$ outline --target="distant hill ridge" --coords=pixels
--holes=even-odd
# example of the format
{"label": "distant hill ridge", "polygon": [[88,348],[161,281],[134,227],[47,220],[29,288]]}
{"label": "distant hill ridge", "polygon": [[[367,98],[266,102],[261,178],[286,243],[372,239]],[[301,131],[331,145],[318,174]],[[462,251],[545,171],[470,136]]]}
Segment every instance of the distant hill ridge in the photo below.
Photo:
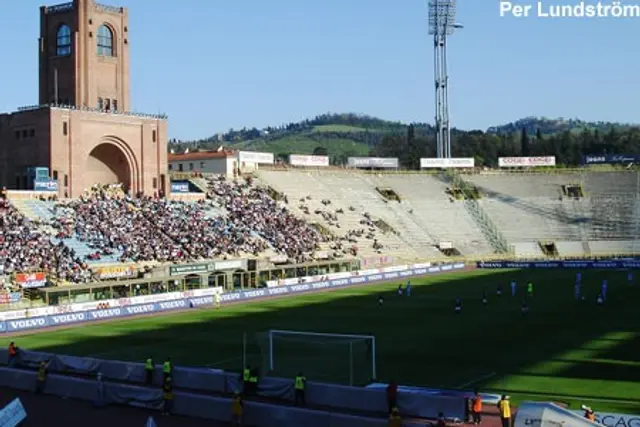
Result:
{"label": "distant hill ridge", "polygon": [[[425,123],[406,123],[390,121],[365,115],[350,113],[337,114],[327,113],[299,122],[261,129],[253,128],[234,129],[196,141],[170,141],[170,149],[179,152],[189,149],[209,150],[222,145],[234,149],[270,152],[283,156],[294,153],[305,154],[330,155],[336,163],[344,162],[348,156],[366,156],[385,153],[381,143],[386,139],[406,138],[410,126],[416,139],[424,141],[424,145],[428,146],[433,139],[434,131],[433,126]],[[452,129],[454,142],[476,141],[482,146],[482,140],[493,141],[495,137],[519,140],[523,131],[532,138],[554,138],[566,133],[579,136],[585,132],[605,134],[614,131],[623,132],[636,126],[627,124],[606,122],[590,122],[577,119],[534,117],[528,117],[509,123],[491,127],[484,131]]]}

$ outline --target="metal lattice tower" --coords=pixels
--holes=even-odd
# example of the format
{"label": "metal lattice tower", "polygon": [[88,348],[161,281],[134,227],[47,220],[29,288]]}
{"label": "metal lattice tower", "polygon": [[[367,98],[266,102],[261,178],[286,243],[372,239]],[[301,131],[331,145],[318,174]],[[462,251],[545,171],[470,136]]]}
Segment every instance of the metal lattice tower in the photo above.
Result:
{"label": "metal lattice tower", "polygon": [[451,158],[451,141],[448,98],[447,46],[447,36],[451,35],[454,31],[463,26],[455,22],[456,10],[456,0],[428,0],[429,18],[429,34],[434,36],[434,68],[435,90],[435,121],[438,158]]}

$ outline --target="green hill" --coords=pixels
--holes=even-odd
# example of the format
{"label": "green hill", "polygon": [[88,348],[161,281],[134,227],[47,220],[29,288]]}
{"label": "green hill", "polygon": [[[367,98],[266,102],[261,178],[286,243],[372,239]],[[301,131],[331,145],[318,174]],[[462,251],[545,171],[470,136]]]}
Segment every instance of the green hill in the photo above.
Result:
{"label": "green hill", "polygon": [[[314,118],[277,127],[238,129],[195,141],[170,141],[169,149],[182,153],[185,149],[194,150],[210,150],[221,145],[233,149],[252,151],[272,152],[279,157],[285,158],[291,154],[306,154],[329,155],[333,164],[343,164],[349,156],[390,156],[399,157],[404,166],[414,167],[419,157],[435,157],[435,134],[433,126],[422,123],[411,124],[389,121],[369,116],[353,114],[324,114]],[[635,153],[640,139],[637,128],[625,124],[605,122],[588,122],[577,119],[554,119],[529,117],[511,123],[490,127],[485,131],[452,129],[452,142],[455,157],[475,156],[478,164],[491,165],[497,156],[554,154],[564,164],[578,164],[582,153]],[[523,128],[529,142],[528,148],[522,145]],[[412,142],[407,141],[410,133]]]}

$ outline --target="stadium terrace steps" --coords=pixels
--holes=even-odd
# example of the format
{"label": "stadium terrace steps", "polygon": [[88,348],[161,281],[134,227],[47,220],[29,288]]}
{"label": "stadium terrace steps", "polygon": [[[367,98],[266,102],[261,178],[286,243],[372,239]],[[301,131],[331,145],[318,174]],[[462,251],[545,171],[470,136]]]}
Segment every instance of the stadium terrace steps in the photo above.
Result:
{"label": "stadium terrace steps", "polygon": [[420,224],[421,228],[432,240],[436,244],[443,242],[452,242],[455,248],[461,251],[463,255],[486,255],[494,252],[492,247],[467,211],[462,202],[456,201],[452,202],[445,192],[447,185],[430,175],[387,175],[382,174],[378,175],[369,175],[372,187],[387,187],[392,189],[401,197],[402,203],[389,203],[390,208],[396,210],[412,211],[411,215],[416,223]]}
{"label": "stadium terrace steps", "polygon": [[617,240],[615,241],[590,241],[589,245],[591,253],[594,256],[617,254],[625,254],[638,253],[640,250],[640,242],[637,240]]}
{"label": "stadium terrace steps", "polygon": [[89,247],[86,243],[81,241],[75,237],[60,239],[51,239],[55,243],[61,242],[70,249],[74,251],[75,255],[84,262],[91,265],[110,264],[116,264],[120,262],[121,253],[117,253],[110,255],[101,255],[101,259],[97,260],[91,260],[87,258],[89,255],[93,254],[97,251]]}
{"label": "stadium terrace steps", "polygon": [[[311,223],[316,222],[327,228],[336,235],[345,235],[349,230],[364,229],[368,228],[359,222],[364,219],[362,214],[366,212],[370,214],[374,220],[381,219],[394,228],[397,224],[390,220],[386,211],[388,207],[379,194],[356,174],[341,172],[281,171],[260,171],[259,177],[266,184],[288,196],[290,206],[295,213]],[[413,260],[425,257],[424,253],[417,253],[414,247],[410,244],[410,240],[390,232],[384,233],[380,230],[376,230],[375,237],[383,247],[382,253],[393,256],[397,259]],[[360,256],[375,256],[380,254],[373,246],[373,239],[369,239],[364,236],[356,238]],[[341,208],[344,213],[338,215],[338,226],[329,224],[322,216],[313,212],[317,210],[333,212]],[[310,214],[306,215],[300,207],[302,203],[298,199],[306,199],[308,195],[312,199],[305,200],[304,204],[309,208]],[[326,206],[321,203],[324,199],[332,201],[330,205]],[[388,216],[379,216],[383,212]]]}

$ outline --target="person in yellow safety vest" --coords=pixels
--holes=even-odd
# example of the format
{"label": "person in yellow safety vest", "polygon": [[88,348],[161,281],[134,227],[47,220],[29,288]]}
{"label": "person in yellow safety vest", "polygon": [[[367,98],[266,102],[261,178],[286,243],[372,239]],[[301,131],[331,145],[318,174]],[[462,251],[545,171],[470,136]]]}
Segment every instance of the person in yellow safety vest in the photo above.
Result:
{"label": "person in yellow safety vest", "polygon": [[163,415],[168,415],[171,413],[173,398],[173,384],[171,376],[164,378],[163,389]]}
{"label": "person in yellow safety vest", "polygon": [[44,388],[47,374],[47,362],[45,361],[41,361],[38,368],[36,380],[36,394],[41,394],[44,392]]}
{"label": "person in yellow safety vest", "polygon": [[250,393],[255,394],[257,393],[258,389],[258,377],[255,373],[253,370],[249,378],[249,389]]}
{"label": "person in yellow safety vest", "polygon": [[242,397],[239,393],[235,393],[232,399],[232,422],[234,427],[238,427],[242,426],[243,408],[244,403]]}
{"label": "person in yellow safety vest", "polygon": [[145,384],[148,385],[152,385],[153,381],[154,365],[152,357],[148,357],[145,362]]}
{"label": "person in yellow safety vest", "polygon": [[243,384],[243,392],[245,395],[249,393],[250,387],[251,369],[250,365],[248,365],[243,369],[241,377]]}
{"label": "person in yellow safety vest", "polygon": [[173,366],[170,356],[163,364],[163,380],[167,380],[165,379],[172,376]]}
{"label": "person in yellow safety vest", "polygon": [[401,427],[402,425],[402,419],[400,415],[399,411],[397,407],[393,407],[392,410],[388,420],[388,427]]}
{"label": "person in yellow safety vest", "polygon": [[294,383],[295,391],[294,399],[295,401],[295,405],[306,405],[306,399],[305,395],[306,385],[307,380],[303,373],[299,372],[295,379],[295,385]]}
{"label": "person in yellow safety vest", "polygon": [[214,295],[214,304],[215,308],[220,308],[221,304],[221,296],[219,292],[216,292]]}
{"label": "person in yellow safety vest", "polygon": [[510,405],[509,396],[503,394],[500,400],[497,405],[499,412],[500,417],[503,427],[511,427],[511,409]]}

